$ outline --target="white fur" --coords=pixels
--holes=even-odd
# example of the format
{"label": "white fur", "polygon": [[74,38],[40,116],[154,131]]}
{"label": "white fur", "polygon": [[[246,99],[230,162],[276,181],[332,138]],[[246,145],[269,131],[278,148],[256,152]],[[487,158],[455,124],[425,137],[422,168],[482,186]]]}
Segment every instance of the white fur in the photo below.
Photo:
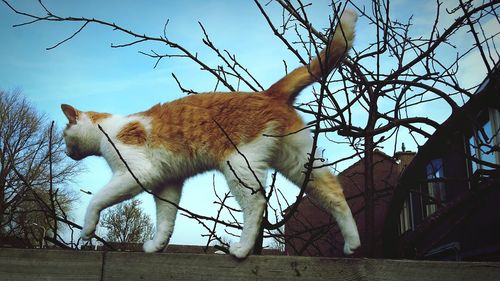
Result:
{"label": "white fur", "polygon": [[[100,212],[106,208],[136,195],[142,191],[140,187],[132,176],[128,171],[111,144],[97,126],[91,122],[89,118],[84,113],[79,117],[77,125],[73,125],[65,130],[65,138],[68,155],[77,160],[90,155],[99,155],[105,158],[113,173],[111,180],[96,194],[92,198],[87,209],[81,236],[85,239],[91,238],[94,232],[99,219]],[[130,166],[134,173],[145,186],[150,187],[150,179],[155,177],[156,172],[148,158],[147,148],[127,145],[120,142],[116,137],[119,131],[127,124],[131,122],[138,121],[142,123],[146,128],[150,127],[148,120],[135,116],[113,116],[106,119],[100,124],[106,134],[108,134],[126,161]]]}
{"label": "white fur", "polygon": [[243,228],[239,242],[231,245],[229,250],[232,255],[238,258],[246,258],[254,246],[255,241],[260,230],[263,214],[267,204],[264,194],[267,172],[273,155],[276,148],[277,138],[265,136],[273,134],[272,127],[269,127],[262,136],[251,142],[242,146],[227,159],[222,171],[225,176],[231,192],[235,197],[241,208],[243,213]]}
{"label": "white fur", "polygon": [[[355,221],[349,208],[345,209],[338,208],[338,203],[347,204],[344,197],[340,198],[336,198],[333,194],[320,190],[321,186],[314,186],[314,178],[319,176],[323,173],[330,173],[329,169],[324,168],[313,169],[306,190],[310,194],[312,198],[330,212],[337,222],[345,241],[344,248],[344,253],[347,255],[353,254],[355,249],[359,248],[360,242],[358,231]],[[308,156],[312,148],[312,140],[308,132],[302,131],[295,134],[283,138],[280,151],[273,160],[273,167],[298,186],[302,186],[305,179],[305,166],[309,161]],[[313,167],[322,164],[317,160],[313,161]],[[316,155],[316,159],[319,159],[321,155]],[[313,193],[311,189],[315,189]]]}
{"label": "white fur", "polygon": [[[169,202],[171,202],[177,205],[179,203],[182,190],[182,186],[183,182],[173,182],[161,187],[154,192],[159,198],[155,197],[157,221],[156,233],[153,239],[145,242],[143,247],[145,252],[156,252],[164,250],[168,244],[173,231],[177,212],[177,208]],[[165,199],[164,201],[157,198]]]}

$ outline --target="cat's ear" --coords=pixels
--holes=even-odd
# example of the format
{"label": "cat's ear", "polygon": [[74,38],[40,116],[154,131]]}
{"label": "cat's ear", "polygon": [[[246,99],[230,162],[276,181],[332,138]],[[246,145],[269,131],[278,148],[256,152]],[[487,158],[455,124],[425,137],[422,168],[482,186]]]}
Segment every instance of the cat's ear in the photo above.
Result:
{"label": "cat's ear", "polygon": [[76,122],[78,119],[80,112],[80,111],[71,106],[66,104],[62,104],[61,107],[61,108],[63,112],[67,118],[70,124],[76,124]]}

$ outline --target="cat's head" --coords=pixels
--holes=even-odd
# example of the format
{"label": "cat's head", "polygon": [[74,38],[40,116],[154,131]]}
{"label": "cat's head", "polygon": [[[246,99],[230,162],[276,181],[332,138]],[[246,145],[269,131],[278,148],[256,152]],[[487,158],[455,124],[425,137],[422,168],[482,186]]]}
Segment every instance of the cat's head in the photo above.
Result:
{"label": "cat's head", "polygon": [[62,104],[61,108],[68,120],[68,124],[64,130],[64,138],[66,145],[66,154],[74,160],[80,160],[91,155],[100,155],[99,146],[98,134],[95,120],[92,116],[96,113],[84,112],[80,111],[70,105]]}

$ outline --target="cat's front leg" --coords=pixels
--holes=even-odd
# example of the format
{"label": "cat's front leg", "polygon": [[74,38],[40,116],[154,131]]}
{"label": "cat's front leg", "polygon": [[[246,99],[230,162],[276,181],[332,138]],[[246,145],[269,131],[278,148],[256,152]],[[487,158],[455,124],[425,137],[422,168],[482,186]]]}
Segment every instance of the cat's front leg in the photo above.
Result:
{"label": "cat's front leg", "polygon": [[146,241],[143,246],[144,252],[156,252],[164,250],[168,244],[174,227],[177,211],[178,210],[176,206],[179,203],[182,189],[183,181],[170,183],[157,190],[154,191],[155,195],[156,211],[157,221],[156,228],[156,232],[153,239]]}
{"label": "cat's front leg", "polygon": [[109,183],[99,190],[93,197],[88,205],[81,234],[81,239],[88,240],[93,237],[98,221],[99,223],[100,212],[106,208],[120,202],[131,198],[142,191],[141,187],[137,184],[131,175],[127,172],[118,172],[113,175]]}

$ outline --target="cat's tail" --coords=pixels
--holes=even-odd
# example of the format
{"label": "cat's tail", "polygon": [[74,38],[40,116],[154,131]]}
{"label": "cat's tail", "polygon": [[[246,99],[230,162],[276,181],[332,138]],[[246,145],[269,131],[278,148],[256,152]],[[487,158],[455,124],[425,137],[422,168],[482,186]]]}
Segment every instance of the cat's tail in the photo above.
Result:
{"label": "cat's tail", "polygon": [[340,24],[338,24],[328,47],[321,51],[318,57],[315,57],[309,64],[296,69],[272,85],[264,94],[288,103],[291,105],[300,92],[304,88],[317,81],[328,74],[341,63],[344,57],[352,46],[354,38],[354,32],[357,16],[355,12],[351,10],[345,10],[340,19]]}

